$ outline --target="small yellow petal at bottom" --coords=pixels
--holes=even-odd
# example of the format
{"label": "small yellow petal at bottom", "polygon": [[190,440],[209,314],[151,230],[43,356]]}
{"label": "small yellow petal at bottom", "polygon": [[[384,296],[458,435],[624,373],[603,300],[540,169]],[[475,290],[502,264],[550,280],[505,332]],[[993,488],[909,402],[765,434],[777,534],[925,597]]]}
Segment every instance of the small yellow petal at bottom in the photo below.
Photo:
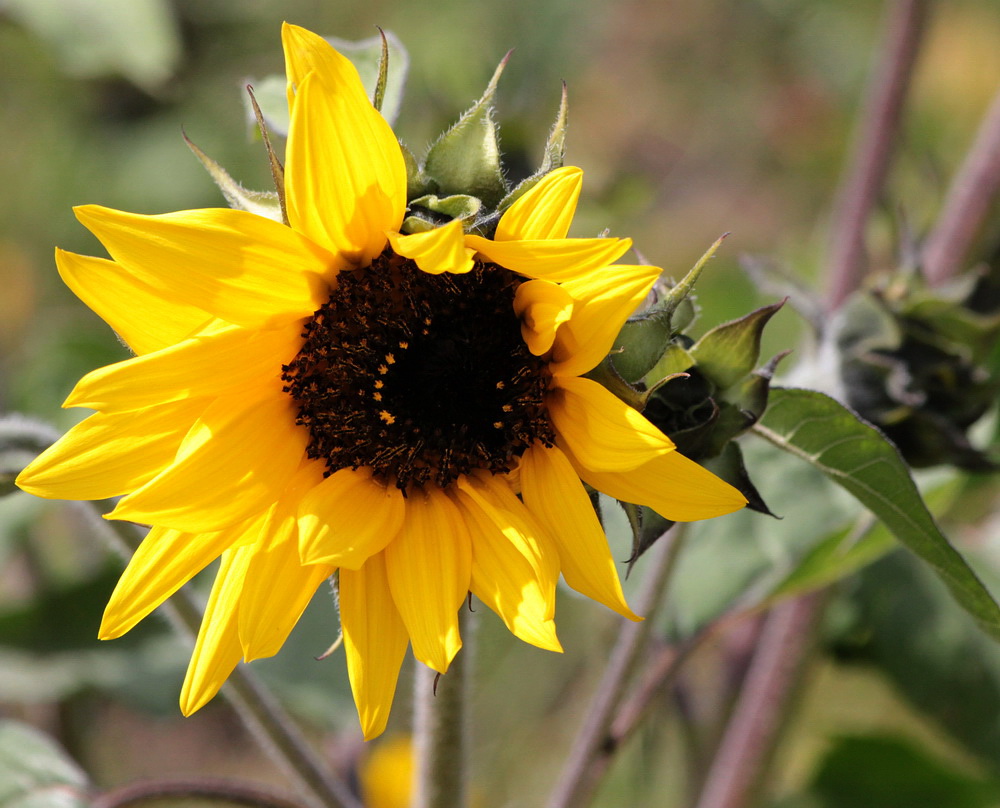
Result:
{"label": "small yellow petal at bottom", "polygon": [[340,590],[340,608],[349,678],[365,739],[369,740],[383,732],[390,712],[399,672],[408,644],[407,629],[395,606],[387,578],[384,553],[370,558],[360,570],[341,570],[339,578]]}
{"label": "small yellow petal at bottom", "polygon": [[458,612],[469,590],[471,575],[471,547],[467,529],[456,506],[447,495],[437,489],[422,492],[414,491],[407,500],[404,524],[396,538],[384,551],[389,584],[395,604],[407,628],[415,657],[432,669],[444,674],[462,644],[459,632]]}

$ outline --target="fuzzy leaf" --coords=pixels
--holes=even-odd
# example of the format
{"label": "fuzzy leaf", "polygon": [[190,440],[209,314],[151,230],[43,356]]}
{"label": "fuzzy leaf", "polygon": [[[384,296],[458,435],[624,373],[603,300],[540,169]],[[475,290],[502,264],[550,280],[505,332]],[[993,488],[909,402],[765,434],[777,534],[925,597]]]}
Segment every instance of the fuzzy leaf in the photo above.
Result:
{"label": "fuzzy leaf", "polygon": [[782,301],[758,309],[739,319],[717,326],[704,335],[690,350],[696,361],[700,371],[722,391],[742,381],[755,367],[759,357],[761,334],[768,321],[784,305]]}
{"label": "fuzzy leaf", "polygon": [[954,549],[939,529],[920,495],[898,450],[879,432],[835,400],[823,394],[807,390],[772,388],[768,408],[755,431],[779,447],[814,466],[850,493],[884,522],[898,540],[931,566],[949,588],[953,597],[976,619],[983,630],[1000,640],[1000,608],[961,554]]}
{"label": "fuzzy leaf", "polygon": [[424,172],[436,185],[436,191],[442,195],[465,194],[477,197],[489,208],[495,208],[508,191],[503,177],[497,128],[493,118],[493,99],[500,76],[507,61],[506,57],[497,68],[482,97],[460,117],[459,121],[447,131],[431,146],[424,164]]}
{"label": "fuzzy leaf", "polygon": [[0,808],[85,808],[89,803],[85,796],[89,785],[86,775],[52,740],[28,725],[6,719],[0,723]]}

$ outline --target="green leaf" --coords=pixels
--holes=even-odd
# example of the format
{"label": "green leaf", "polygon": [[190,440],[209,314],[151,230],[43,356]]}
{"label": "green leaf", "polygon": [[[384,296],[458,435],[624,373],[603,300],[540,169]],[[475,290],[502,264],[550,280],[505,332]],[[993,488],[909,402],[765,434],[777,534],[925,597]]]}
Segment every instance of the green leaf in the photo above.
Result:
{"label": "green leaf", "polygon": [[0,808],[85,808],[89,803],[86,797],[89,785],[86,775],[54,741],[28,725],[14,721],[0,721]]}
{"label": "green leaf", "polygon": [[493,118],[493,99],[499,79],[507,60],[507,56],[498,66],[482,97],[447,131],[429,149],[423,168],[424,172],[436,185],[435,191],[443,195],[464,194],[477,197],[489,208],[495,208],[508,191],[503,175],[497,128]]}
{"label": "green leaf", "polygon": [[866,806],[881,808],[992,808],[1000,797],[1000,788],[996,782],[972,777],[928,753],[909,740],[890,736],[845,736],[836,740],[823,760],[810,790],[821,808],[859,808]]}
{"label": "green leaf", "polygon": [[854,634],[867,639],[859,649],[851,650],[854,657],[873,663],[889,678],[897,691],[915,708],[941,726],[996,773],[1000,773],[1000,647],[977,628],[975,622],[955,602],[944,585],[909,553],[895,552],[862,571],[852,600],[860,619]]}
{"label": "green leaf", "polygon": [[0,6],[5,13],[18,20],[49,44],[68,72],[81,77],[120,75],[153,94],[173,75],[182,55],[181,37],[170,4],[165,0],[76,0],[70,4],[62,0],[5,0]]}
{"label": "green leaf", "polygon": [[772,388],[768,408],[755,431],[776,445],[818,469],[849,492],[884,522],[897,539],[930,565],[948,586],[953,596],[979,623],[982,628],[996,638],[1000,638],[1000,608],[966,561],[949,543],[934,521],[896,448],[879,432],[832,398],[814,391]]}
{"label": "green leaf", "polygon": [[759,357],[761,335],[764,327],[773,315],[784,305],[784,300],[774,304],[760,308],[736,320],[717,326],[705,334],[690,350],[701,372],[721,390],[725,390],[741,381],[755,368]]}

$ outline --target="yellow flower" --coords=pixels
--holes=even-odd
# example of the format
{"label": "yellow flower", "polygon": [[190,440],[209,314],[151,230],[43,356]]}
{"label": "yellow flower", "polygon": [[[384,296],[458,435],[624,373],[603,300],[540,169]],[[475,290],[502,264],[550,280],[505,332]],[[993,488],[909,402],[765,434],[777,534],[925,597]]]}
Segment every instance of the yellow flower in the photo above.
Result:
{"label": "yellow flower", "polygon": [[292,118],[286,149],[285,188],[289,226],[239,210],[207,209],[148,216],[84,205],[76,215],[103,243],[113,260],[56,252],[64,281],[122,337],[137,356],[86,375],[65,404],[97,410],[21,473],[17,483],[26,491],[50,498],[95,499],[124,495],[109,517],[152,526],[111,597],[100,632],[103,639],[123,635],[207,564],[222,559],[181,695],[181,709],[188,715],[211,699],[238,662],[276,654],[318,586],[339,569],[340,608],[349,676],[366,738],[383,732],[407,644],[419,661],[443,673],[461,646],[457,615],[469,590],[496,612],[515,635],[542,648],[560,650],[553,623],[557,579],[631,619],[608,547],[581,480],[617,498],[650,506],[671,520],[694,520],[730,512],[746,504],[740,493],[676,452],[669,439],[601,385],[582,377],[607,354],[622,323],[648,292],[659,269],[612,264],[631,246],[629,240],[567,238],[583,175],[571,166],[552,171],[504,213],[492,239],[465,233],[457,220],[423,234],[399,234],[406,206],[406,176],[401,149],[389,126],[369,102],[354,67],[320,37],[288,24],[282,29]]}

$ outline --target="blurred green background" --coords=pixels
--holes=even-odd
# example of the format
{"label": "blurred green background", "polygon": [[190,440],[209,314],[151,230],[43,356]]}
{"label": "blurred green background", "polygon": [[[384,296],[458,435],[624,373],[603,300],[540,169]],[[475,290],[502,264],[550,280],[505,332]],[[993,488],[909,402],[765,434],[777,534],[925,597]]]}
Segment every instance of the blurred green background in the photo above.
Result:
{"label": "blurred green background", "polygon": [[[71,206],[90,202],[145,214],[223,204],[213,184],[183,143],[182,131],[249,188],[265,189],[271,184],[264,152],[247,123],[242,88],[248,81],[281,71],[280,22],[285,19],[331,37],[367,39],[377,25],[396,33],[410,51],[410,73],[396,133],[418,154],[476,98],[506,50],[515,49],[499,87],[498,113],[509,174],[515,179],[532,171],[559,103],[561,80],[568,83],[570,122],[567,161],[585,169],[584,192],[573,235],[630,235],[645,258],[679,277],[722,232],[732,233],[699,285],[703,329],[765,303],[739,268],[741,254],[766,258],[819,285],[829,210],[878,38],[883,3],[870,0],[715,0],[688,2],[573,0],[311,2],[294,0],[2,0],[0,16],[0,411],[28,413],[65,429],[81,416],[58,408],[79,375],[127,355],[112,333],[61,285],[52,262],[53,247],[100,255],[100,246],[74,219]],[[100,645],[93,637],[121,562],[106,553],[94,527],[79,511],[17,495],[0,500],[0,713],[30,721],[56,736],[104,788],[147,775],[242,774],[281,784],[223,703],[215,702],[193,719],[181,720],[175,704],[187,654],[153,618],[127,639]],[[552,783],[617,623],[595,605],[564,596],[559,627],[567,653],[561,658],[518,644],[485,614],[479,642],[477,784],[490,805],[537,805]],[[885,665],[848,664],[828,654],[819,664],[779,767],[773,794],[788,805],[863,806],[821,788],[822,773],[852,768],[850,755],[887,758],[973,784],[997,774],[1000,726],[995,718],[967,738],[927,716],[893,690]],[[884,202],[870,232],[875,266],[893,266],[898,211],[918,233],[928,226],[1000,78],[1000,6],[993,0],[950,0],[935,7]],[[253,665],[272,681],[329,756],[350,763],[362,755],[341,657],[312,661],[337,635],[332,606],[318,601],[278,659]],[[629,747],[599,804],[667,805],[684,768],[675,737],[681,730],[666,697],[652,728]],[[767,328],[764,356],[799,345],[805,331],[787,309]],[[869,731],[906,738],[872,749],[832,738]],[[990,694],[1000,693],[1000,667],[991,648],[984,650]],[[408,695],[402,683],[393,724],[405,731]],[[686,682],[697,694],[701,668],[712,669],[712,649]],[[811,782],[822,796],[810,804],[794,796]],[[909,568],[880,573],[920,579],[913,586],[933,586]],[[780,513],[781,491],[769,490],[765,498]],[[939,663],[943,677],[959,663],[948,656]],[[627,554],[624,535],[617,535],[619,558]],[[843,607],[856,627],[857,604]],[[988,526],[977,539],[990,552]]]}

